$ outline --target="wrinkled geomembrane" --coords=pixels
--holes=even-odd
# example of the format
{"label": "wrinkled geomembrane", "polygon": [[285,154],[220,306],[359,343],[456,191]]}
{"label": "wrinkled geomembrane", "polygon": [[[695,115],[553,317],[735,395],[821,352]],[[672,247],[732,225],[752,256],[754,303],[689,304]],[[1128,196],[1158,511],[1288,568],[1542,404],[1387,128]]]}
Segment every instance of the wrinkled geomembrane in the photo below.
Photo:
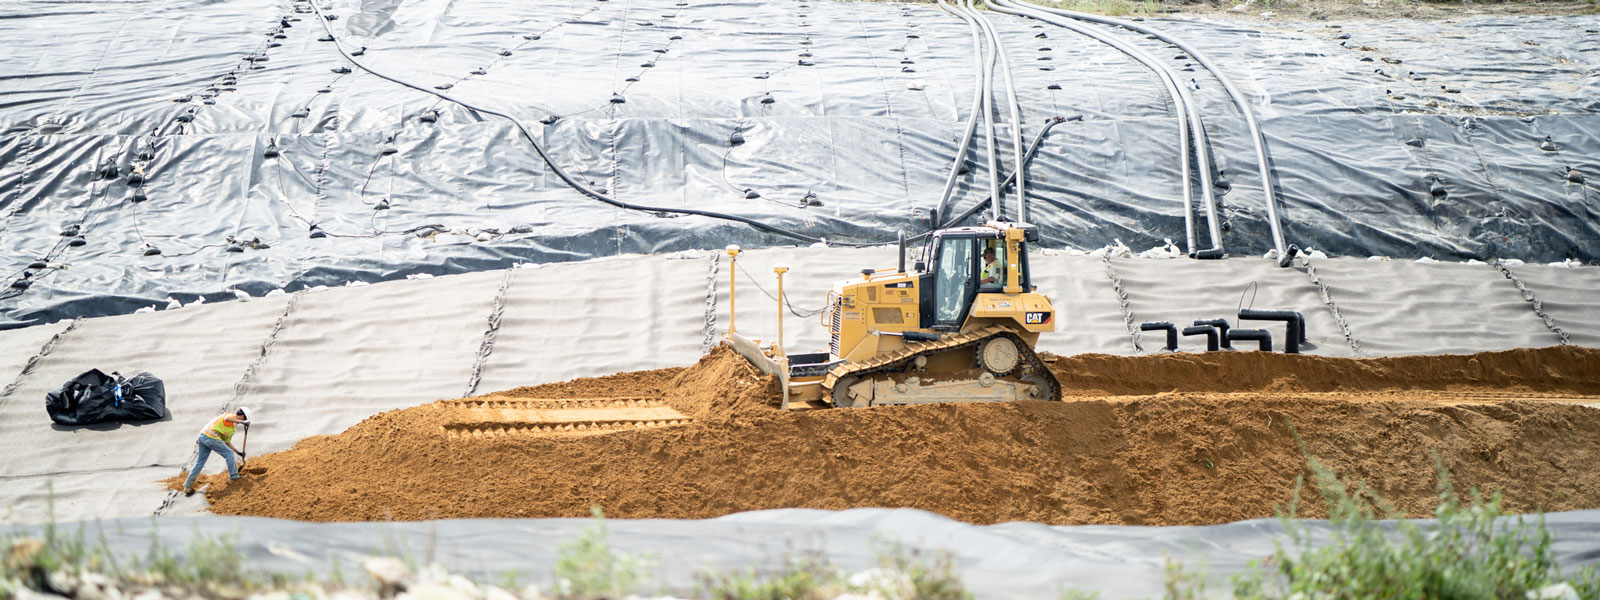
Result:
{"label": "wrinkled geomembrane", "polygon": [[[794,243],[735,223],[615,210],[560,183],[509,123],[376,78],[341,59],[314,15],[262,0],[223,3],[11,3],[0,9],[0,29],[8,48],[0,63],[0,327],[273,291],[634,253]],[[489,0],[398,2],[339,0],[328,4],[338,42],[384,72],[518,116],[567,172],[623,201],[737,214],[836,242],[885,242],[926,228],[973,91],[966,25],[928,5],[822,2],[679,3],[671,0],[520,2]],[[1600,237],[1600,118],[1600,19],[1580,16],[1422,22],[1270,24],[1175,20],[1150,21],[1208,53],[1250,99],[1266,134],[1287,241],[1338,255],[1595,261]],[[1137,249],[1184,238],[1172,107],[1154,76],[1121,54],[1051,26],[994,14],[1013,59],[1027,137],[1053,116],[1082,117],[1056,126],[1029,167],[1034,210],[1048,245],[1090,248],[1120,240]],[[1235,255],[1259,254],[1269,247],[1261,189],[1244,124],[1218,84],[1178,51],[1129,35],[1191,79],[1228,190],[1224,244]],[[956,207],[970,206],[987,189],[981,143],[957,191]],[[59,234],[76,224],[82,240]],[[11,287],[29,272],[27,290]]]}

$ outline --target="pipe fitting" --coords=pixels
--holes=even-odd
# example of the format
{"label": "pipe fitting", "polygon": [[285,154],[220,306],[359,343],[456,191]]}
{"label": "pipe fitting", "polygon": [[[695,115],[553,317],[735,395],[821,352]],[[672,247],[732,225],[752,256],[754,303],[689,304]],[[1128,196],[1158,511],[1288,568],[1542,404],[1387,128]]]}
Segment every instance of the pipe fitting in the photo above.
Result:
{"label": "pipe fitting", "polygon": [[1205,335],[1207,339],[1207,351],[1219,351],[1219,334],[1216,328],[1209,326],[1193,326],[1182,329],[1182,335],[1186,336]]}
{"label": "pipe fitting", "polygon": [[1169,321],[1161,321],[1159,322],[1146,322],[1140,324],[1140,331],[1149,331],[1162,330],[1166,332],[1166,349],[1173,352],[1178,352],[1178,332],[1176,326]]}
{"label": "pipe fitting", "polygon": [[1195,320],[1191,325],[1198,326],[1208,326],[1216,328],[1219,333],[1219,346],[1223,349],[1232,349],[1230,339],[1227,334],[1232,327],[1226,319],[1211,319],[1207,320]]}
{"label": "pipe fitting", "polygon": [[1252,320],[1281,321],[1286,323],[1286,333],[1284,347],[1286,353],[1299,354],[1299,345],[1307,341],[1305,334],[1305,323],[1303,314],[1295,311],[1277,310],[1241,309],[1238,315],[1239,321]]}
{"label": "pipe fitting", "polygon": [[1248,341],[1253,340],[1259,342],[1259,350],[1265,352],[1272,352],[1272,339],[1269,331],[1262,329],[1233,329],[1228,332],[1228,340],[1233,341],[1241,340]]}

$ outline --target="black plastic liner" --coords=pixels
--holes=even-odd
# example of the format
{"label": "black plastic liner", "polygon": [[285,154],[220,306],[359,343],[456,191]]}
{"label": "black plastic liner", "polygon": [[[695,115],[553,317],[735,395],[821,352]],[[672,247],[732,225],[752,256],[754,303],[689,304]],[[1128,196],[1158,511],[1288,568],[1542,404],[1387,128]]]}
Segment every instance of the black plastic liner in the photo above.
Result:
{"label": "black plastic liner", "polygon": [[[632,253],[796,243],[737,223],[615,209],[564,186],[510,123],[371,76],[340,56],[315,16],[289,2],[13,3],[0,8],[0,30],[10,50],[0,64],[0,328],[249,294]],[[899,230],[925,232],[973,92],[966,25],[931,6],[813,1],[682,3],[672,0],[572,0],[562,3],[335,0],[326,11],[339,43],[379,70],[519,117],[566,171],[623,202],[722,211],[839,243],[890,243]],[[1600,33],[1600,18],[1587,16],[1392,23],[1266,25],[1182,20],[1151,21],[1208,53],[1252,99],[1268,143],[1287,241],[1336,255],[1600,261]],[[1174,117],[1156,77],[1122,54],[1053,26],[993,14],[1012,56],[1027,137],[1055,115],[1074,119],[1055,127],[1028,169],[1033,212],[1048,245],[1093,248],[1120,240],[1137,249],[1184,238]],[[1191,76],[1226,186],[1224,244],[1231,254],[1259,254],[1271,247],[1254,154],[1241,119],[1214,80],[1175,49],[1127,33]],[[986,194],[980,144],[954,206],[965,209]]]}

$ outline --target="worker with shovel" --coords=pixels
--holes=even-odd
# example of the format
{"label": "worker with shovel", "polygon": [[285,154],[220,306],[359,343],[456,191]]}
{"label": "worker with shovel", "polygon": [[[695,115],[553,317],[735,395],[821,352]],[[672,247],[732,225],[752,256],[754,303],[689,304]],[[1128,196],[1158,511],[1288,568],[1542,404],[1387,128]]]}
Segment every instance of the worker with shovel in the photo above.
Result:
{"label": "worker with shovel", "polygon": [[205,465],[210,453],[215,452],[225,458],[231,481],[240,478],[235,458],[236,453],[241,460],[245,457],[245,452],[232,446],[231,439],[240,424],[245,428],[247,441],[249,422],[249,408],[241,407],[236,411],[219,416],[202,429],[197,441],[198,448],[196,462],[190,470],[184,485],[183,491],[186,496],[192,495],[197,477]]}

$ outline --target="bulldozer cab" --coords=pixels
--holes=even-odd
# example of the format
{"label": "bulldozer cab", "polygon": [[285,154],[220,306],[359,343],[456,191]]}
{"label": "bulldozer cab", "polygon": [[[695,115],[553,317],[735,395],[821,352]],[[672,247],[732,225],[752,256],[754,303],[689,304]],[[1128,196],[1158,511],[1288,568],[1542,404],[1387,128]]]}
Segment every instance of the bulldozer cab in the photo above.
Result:
{"label": "bulldozer cab", "polygon": [[[1029,279],[1025,246],[1031,226],[992,226],[968,227],[943,230],[936,233],[922,251],[922,259],[915,264],[923,291],[922,327],[938,331],[958,331],[967,320],[975,299],[981,293],[1018,294],[1032,289]],[[1007,235],[1011,229],[1018,229],[1018,235]]]}

